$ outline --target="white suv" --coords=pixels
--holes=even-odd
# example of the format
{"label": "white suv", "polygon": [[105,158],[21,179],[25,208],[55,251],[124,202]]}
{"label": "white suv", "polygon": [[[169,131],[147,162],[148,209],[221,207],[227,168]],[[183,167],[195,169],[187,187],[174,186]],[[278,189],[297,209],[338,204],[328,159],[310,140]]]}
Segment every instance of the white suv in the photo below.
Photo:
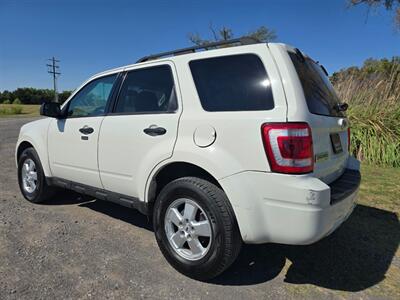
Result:
{"label": "white suv", "polygon": [[131,65],[107,71],[92,77],[74,92],[62,107],[55,103],[43,103],[40,114],[50,117],[27,124],[21,128],[16,150],[20,189],[26,200],[37,203],[51,198],[60,187],[133,208],[152,217],[156,239],[166,259],[179,271],[191,277],[203,280],[214,277],[224,271],[237,257],[242,243],[265,243],[269,242],[300,245],[314,243],[334,231],[353,212],[360,182],[359,162],[349,155],[349,127],[344,112],[348,106],[339,101],[323,67],[297,49],[284,44],[260,43],[245,38],[197,47],[193,47],[146,57]]}

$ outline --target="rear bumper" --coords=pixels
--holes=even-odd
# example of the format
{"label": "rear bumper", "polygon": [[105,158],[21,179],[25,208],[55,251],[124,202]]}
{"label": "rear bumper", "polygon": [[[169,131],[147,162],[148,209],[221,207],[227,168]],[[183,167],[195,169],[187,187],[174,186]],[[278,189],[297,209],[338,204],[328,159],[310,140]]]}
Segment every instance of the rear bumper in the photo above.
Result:
{"label": "rear bumper", "polygon": [[328,235],[347,219],[355,206],[359,188],[360,180],[359,169],[349,169],[337,180],[329,185],[316,178],[306,175],[290,176],[281,174],[257,172],[244,172],[225,178],[220,181],[231,202],[236,215],[243,240],[248,243],[261,243],[270,242],[301,245],[313,243]]}

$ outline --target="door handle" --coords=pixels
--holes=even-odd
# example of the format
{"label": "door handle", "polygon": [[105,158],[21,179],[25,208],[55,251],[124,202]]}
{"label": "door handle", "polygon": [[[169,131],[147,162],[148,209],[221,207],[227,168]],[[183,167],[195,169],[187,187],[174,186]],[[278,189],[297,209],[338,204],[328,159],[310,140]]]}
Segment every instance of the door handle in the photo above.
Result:
{"label": "door handle", "polygon": [[164,135],[167,131],[166,129],[162,127],[158,127],[157,125],[152,125],[149,127],[144,129],[143,132],[146,134],[151,136]]}
{"label": "door handle", "polygon": [[95,131],[94,130],[93,128],[86,125],[85,126],[79,129],[79,130],[81,133],[86,135],[91,134]]}

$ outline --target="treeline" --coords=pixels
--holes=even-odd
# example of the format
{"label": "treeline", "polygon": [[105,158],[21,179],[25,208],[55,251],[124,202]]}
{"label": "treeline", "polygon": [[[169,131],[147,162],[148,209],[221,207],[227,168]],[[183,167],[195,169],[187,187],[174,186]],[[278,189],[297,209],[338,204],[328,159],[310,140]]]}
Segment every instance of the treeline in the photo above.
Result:
{"label": "treeline", "polygon": [[370,58],[364,61],[363,65],[360,67],[353,66],[351,67],[345,68],[333,73],[330,79],[334,85],[347,80],[350,78],[364,81],[367,80],[374,80],[378,78],[390,80],[393,80],[392,75],[399,75],[400,61],[400,56],[396,56],[389,59],[385,58],[381,59],[376,59]]}
{"label": "treeline", "polygon": [[[12,104],[10,103],[19,104],[40,104],[46,101],[54,101],[54,91],[49,89],[24,88],[19,88],[11,92],[6,90],[0,93],[0,103],[7,104]],[[70,95],[71,95],[72,91],[64,91],[58,94],[59,102],[61,103],[65,102]]]}

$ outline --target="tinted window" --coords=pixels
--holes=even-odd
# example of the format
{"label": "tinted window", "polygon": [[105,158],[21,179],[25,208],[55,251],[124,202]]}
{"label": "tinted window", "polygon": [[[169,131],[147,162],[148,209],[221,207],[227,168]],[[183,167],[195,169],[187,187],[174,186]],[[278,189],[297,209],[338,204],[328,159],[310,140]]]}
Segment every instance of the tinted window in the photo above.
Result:
{"label": "tinted window", "polygon": [[343,112],[338,112],[335,108],[340,101],[332,85],[320,66],[311,59],[306,57],[303,62],[294,52],[289,52],[289,55],[294,65],[300,80],[304,93],[308,108],[311,113],[332,116],[343,116]]}
{"label": "tinted window", "polygon": [[68,116],[77,117],[81,117],[96,116],[104,114],[106,105],[111,92],[112,87],[115,80],[118,74],[116,74],[109,76],[100,78],[93,81],[88,84],[81,89],[71,100],[68,105]]}
{"label": "tinted window", "polygon": [[244,55],[236,55],[197,60],[190,62],[190,67],[201,103],[204,109],[208,111],[241,111],[268,110],[274,107],[273,98],[269,79],[266,71],[260,59],[255,55],[248,54]]}
{"label": "tinted window", "polygon": [[163,65],[165,66],[160,66],[130,71],[126,76],[122,87],[120,93],[115,111],[117,113],[137,113],[160,112],[171,112],[176,110],[177,106],[174,88],[172,73],[169,66]]}

